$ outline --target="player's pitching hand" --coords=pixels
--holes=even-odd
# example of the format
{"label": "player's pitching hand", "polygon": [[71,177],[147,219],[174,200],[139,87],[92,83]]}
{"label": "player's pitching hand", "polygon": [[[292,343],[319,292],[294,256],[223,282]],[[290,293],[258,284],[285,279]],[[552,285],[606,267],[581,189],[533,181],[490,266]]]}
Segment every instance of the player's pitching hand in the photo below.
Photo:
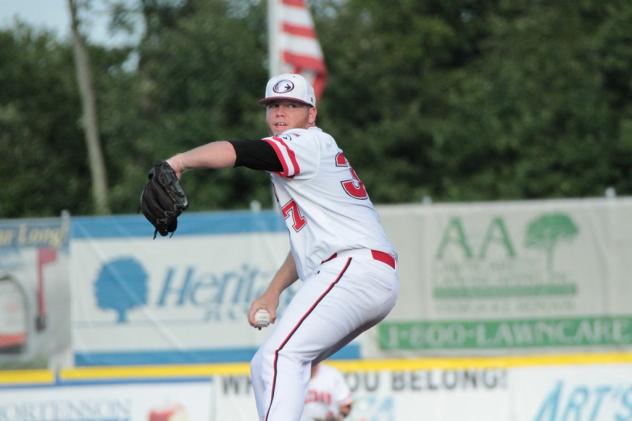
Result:
{"label": "player's pitching hand", "polygon": [[176,174],[177,178],[180,179],[182,175],[183,169],[182,161],[180,156],[179,155],[175,155],[167,160],[168,165],[169,164]]}
{"label": "player's pitching hand", "polygon": [[273,293],[266,292],[251,303],[250,308],[248,314],[248,321],[250,325],[260,330],[264,326],[260,325],[256,314],[260,309],[266,310],[269,314],[269,323],[274,323],[276,319],[276,309],[278,305],[279,300],[279,296]]}

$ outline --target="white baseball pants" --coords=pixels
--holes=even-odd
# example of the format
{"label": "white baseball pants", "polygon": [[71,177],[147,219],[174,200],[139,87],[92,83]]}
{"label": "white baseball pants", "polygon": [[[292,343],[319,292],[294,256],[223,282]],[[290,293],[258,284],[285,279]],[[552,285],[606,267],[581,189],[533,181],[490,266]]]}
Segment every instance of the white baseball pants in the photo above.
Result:
{"label": "white baseball pants", "polygon": [[276,321],[273,331],[251,360],[251,377],[260,421],[298,421],[301,416],[310,376],[310,370],[312,362],[326,359],[360,334],[384,319],[394,306],[398,295],[399,285],[397,271],[384,261],[376,260],[368,249],[360,249],[340,253],[334,258],[323,263],[312,277],[308,278],[296,294],[280,319]]}

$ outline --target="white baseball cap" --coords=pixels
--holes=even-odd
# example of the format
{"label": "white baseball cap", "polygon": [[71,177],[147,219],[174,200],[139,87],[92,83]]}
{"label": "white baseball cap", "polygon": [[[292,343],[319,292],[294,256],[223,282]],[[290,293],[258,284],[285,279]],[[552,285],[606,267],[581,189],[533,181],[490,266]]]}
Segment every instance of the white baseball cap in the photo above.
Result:
{"label": "white baseball cap", "polygon": [[313,87],[302,75],[286,73],[271,78],[266,85],[265,97],[259,100],[259,103],[266,104],[275,100],[292,100],[300,102],[313,107],[317,106]]}

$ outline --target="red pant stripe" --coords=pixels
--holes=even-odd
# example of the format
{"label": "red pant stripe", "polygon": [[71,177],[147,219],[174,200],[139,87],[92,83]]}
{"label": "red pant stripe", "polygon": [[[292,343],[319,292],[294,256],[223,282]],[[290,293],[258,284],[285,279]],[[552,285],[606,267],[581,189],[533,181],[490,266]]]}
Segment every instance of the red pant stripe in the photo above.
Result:
{"label": "red pant stripe", "polygon": [[269,413],[274,399],[277,374],[278,353],[283,349],[293,335],[309,315],[323,299],[333,288],[340,280],[350,265],[352,259],[350,256],[341,271],[328,287],[301,318],[280,345],[275,351],[273,370],[273,378],[270,402],[266,412],[265,421],[268,421]]}

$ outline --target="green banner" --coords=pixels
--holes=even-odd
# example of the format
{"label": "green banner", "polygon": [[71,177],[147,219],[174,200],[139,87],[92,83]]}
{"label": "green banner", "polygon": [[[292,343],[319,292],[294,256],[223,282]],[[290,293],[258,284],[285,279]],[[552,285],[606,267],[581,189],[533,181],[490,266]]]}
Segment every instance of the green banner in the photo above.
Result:
{"label": "green banner", "polygon": [[545,319],[452,321],[385,322],[378,326],[380,349],[385,350],[422,350],[445,349],[500,349],[546,347],[566,347],[619,346],[632,344],[632,316],[614,317],[549,318]]}

